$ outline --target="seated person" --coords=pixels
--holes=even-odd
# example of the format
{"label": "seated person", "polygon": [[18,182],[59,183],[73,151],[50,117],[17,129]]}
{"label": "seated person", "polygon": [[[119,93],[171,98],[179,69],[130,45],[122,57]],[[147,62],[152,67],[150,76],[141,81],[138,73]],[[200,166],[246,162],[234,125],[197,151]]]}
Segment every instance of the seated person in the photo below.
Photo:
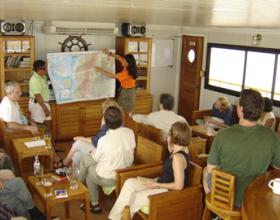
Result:
{"label": "seated person", "polygon": [[[84,137],[80,136],[74,137],[74,142],[69,152],[64,160],[60,162],[59,167],[71,165],[71,161],[73,166],[78,165],[79,165],[81,159],[84,155],[89,153],[92,151],[94,151],[97,146],[98,142],[101,137],[105,135],[108,130],[108,128],[104,122],[104,118],[102,118],[102,121],[100,131],[95,136],[91,137]],[[108,107],[113,106],[117,107],[121,109],[121,108],[118,104],[118,103],[112,100],[107,100],[102,103],[103,114]]]}
{"label": "seated person", "polygon": [[[107,108],[104,114],[104,119],[106,125],[109,129],[105,135],[99,139],[96,150],[90,154],[85,155],[82,159],[80,163],[80,173],[79,177],[82,182],[86,182],[90,192],[91,208],[91,212],[95,213],[99,213],[101,210],[99,204],[98,189],[98,185],[105,186],[115,186],[116,176],[115,170],[128,167],[133,163],[134,159],[134,149],[136,144],[135,141],[134,132],[128,128],[122,127],[122,115],[120,109],[114,106],[112,106]],[[80,208],[84,209],[84,204],[82,204]]]}
{"label": "seated person", "polygon": [[0,170],[4,169],[8,169],[12,171],[15,175],[16,173],[16,171],[14,166],[10,157],[3,148],[0,148]]}
{"label": "seated person", "polygon": [[146,178],[142,181],[141,178],[133,178],[126,180],[126,181],[108,217],[109,219],[114,220],[120,220],[121,218],[123,209],[128,205],[130,206],[131,214],[134,214],[143,207],[148,205],[148,196],[161,193],[170,190],[181,190],[185,187],[189,185],[189,165],[188,146],[190,142],[191,138],[191,130],[189,126],[186,122],[175,122],[171,127],[167,141],[168,143],[168,149],[170,153],[170,157],[165,160],[163,167],[163,173],[160,177],[156,179],[152,179]]}
{"label": "seated person", "polygon": [[2,99],[0,106],[0,117],[6,124],[9,129],[20,130],[26,130],[30,131],[33,135],[37,135],[38,133],[38,128],[34,122],[30,120],[30,125],[28,125],[28,121],[26,117],[24,116],[18,103],[19,100],[21,95],[21,91],[20,87],[18,83],[14,81],[11,81],[5,84],[5,92],[6,96]]}
{"label": "seated person", "polygon": [[143,115],[137,114],[133,115],[132,119],[138,123],[142,123],[146,124],[151,125],[162,130],[163,132],[163,141],[165,141],[168,135],[168,131],[170,130],[172,124],[173,124],[178,121],[182,121],[186,122],[186,119],[172,111],[172,110],[174,106],[174,97],[169,94],[161,94],[160,98],[159,107],[159,111],[153,112],[147,115]]}
{"label": "seated person", "polygon": [[264,109],[259,120],[258,119],[258,124],[264,125],[264,126],[269,128],[273,130],[274,132],[275,128],[275,124],[276,120],[274,113],[273,114],[272,109],[273,105],[271,99],[270,99],[266,97],[264,99]]}
{"label": "seated person", "polygon": [[46,218],[35,206],[31,195],[22,179],[18,177],[15,177],[14,171],[14,167],[8,155],[4,153],[0,153],[0,202],[4,203],[9,208],[15,212],[16,216],[23,216],[28,219],[35,220],[42,220]]}
{"label": "seated person", "polygon": [[212,117],[205,118],[207,123],[212,124],[218,127],[224,128],[232,125],[235,123],[234,114],[233,110],[234,111],[233,107],[229,102],[226,97],[220,96],[213,105],[212,110]]}
{"label": "seated person", "polygon": [[[30,124],[31,125],[28,125],[28,121],[26,117],[24,116],[18,103],[19,100],[21,95],[21,91],[20,87],[18,83],[14,81],[11,81],[5,84],[5,91],[6,95],[2,100],[0,106],[0,117],[6,124],[9,129],[16,130],[26,130],[30,131],[33,136],[38,135],[39,131],[37,125],[31,119]],[[55,152],[54,153],[54,160],[59,162],[59,158]]]}
{"label": "seated person", "polygon": [[204,189],[206,194],[210,192],[211,186],[211,174],[213,169],[220,169],[223,171],[230,173],[236,177],[235,196],[235,206],[240,207],[242,203],[244,193],[246,189],[253,181],[257,177],[264,174],[270,166],[280,169],[280,140],[272,130],[257,124],[257,122],[261,115],[264,105],[264,101],[261,95],[258,91],[250,89],[244,89],[241,93],[237,107],[237,111],[239,119],[239,123],[221,131],[217,134],[211,146],[206,168],[204,169],[203,182]]}

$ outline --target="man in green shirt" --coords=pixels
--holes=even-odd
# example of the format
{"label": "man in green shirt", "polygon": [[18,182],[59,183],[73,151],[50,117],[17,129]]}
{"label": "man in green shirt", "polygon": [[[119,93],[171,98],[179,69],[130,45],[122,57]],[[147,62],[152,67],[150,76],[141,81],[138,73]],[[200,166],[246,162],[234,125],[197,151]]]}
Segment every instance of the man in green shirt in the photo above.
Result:
{"label": "man in green shirt", "polygon": [[51,121],[50,109],[49,100],[49,91],[47,77],[47,66],[44,60],[36,60],[33,65],[33,69],[34,71],[32,76],[29,82],[29,92],[30,98],[29,105],[29,109],[31,113],[31,117],[35,122],[40,123],[46,123],[50,129],[49,125]]}
{"label": "man in green shirt", "polygon": [[258,176],[264,174],[270,165],[280,169],[280,141],[276,135],[272,130],[257,124],[257,121],[260,117],[264,107],[264,102],[261,94],[257,91],[249,89],[245,89],[241,93],[238,105],[237,106],[237,112],[239,119],[239,124],[234,125],[219,132],[215,138],[209,154],[207,166],[204,171],[204,180],[203,182],[205,193],[209,193],[211,181],[211,173],[214,168],[217,168],[236,176],[235,206],[240,207],[242,203],[243,195],[248,185]]}
{"label": "man in green shirt", "polygon": [[[29,104],[29,110],[31,114],[31,119],[35,122],[40,124],[45,123],[47,127],[47,132],[51,134],[51,109],[49,103],[50,94],[48,85],[47,72],[47,65],[45,61],[41,60],[36,60],[33,65],[33,69],[34,71],[32,77],[30,78],[29,85],[29,93],[30,97]],[[56,148],[54,149],[57,151],[63,151],[62,149]]]}

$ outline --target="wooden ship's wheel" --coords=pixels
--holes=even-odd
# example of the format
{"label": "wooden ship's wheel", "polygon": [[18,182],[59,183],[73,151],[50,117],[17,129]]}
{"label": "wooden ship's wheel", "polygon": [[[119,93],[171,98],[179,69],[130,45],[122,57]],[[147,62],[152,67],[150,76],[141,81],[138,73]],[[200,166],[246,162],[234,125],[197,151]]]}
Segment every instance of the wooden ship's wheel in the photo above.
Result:
{"label": "wooden ship's wheel", "polygon": [[92,44],[87,44],[87,42],[80,36],[70,36],[64,40],[64,42],[60,42],[58,43],[62,45],[61,48],[61,52],[65,52],[82,51],[88,51],[88,46]]}

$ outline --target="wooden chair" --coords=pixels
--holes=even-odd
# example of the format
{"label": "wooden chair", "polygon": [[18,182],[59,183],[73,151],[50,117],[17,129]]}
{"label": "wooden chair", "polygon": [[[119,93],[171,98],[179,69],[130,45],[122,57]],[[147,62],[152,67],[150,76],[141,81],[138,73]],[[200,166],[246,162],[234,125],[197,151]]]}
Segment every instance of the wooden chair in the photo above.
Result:
{"label": "wooden chair", "polygon": [[194,110],[192,114],[192,118],[191,125],[195,125],[196,124],[196,120],[199,119],[204,119],[204,117],[209,116],[211,116],[212,112],[212,109],[208,109],[206,110]]}
{"label": "wooden chair", "polygon": [[[190,174],[191,186],[187,187],[182,190],[176,190],[149,196],[149,214],[147,215],[140,211],[134,217],[149,220],[168,220],[172,219],[181,220],[200,220],[202,211],[202,188],[200,183],[202,175],[202,168],[191,161],[191,170]],[[125,179],[138,176],[153,177],[159,176],[162,172],[162,164],[155,164],[151,166],[147,165],[141,169],[133,170],[122,174]],[[123,220],[130,220],[130,214],[129,207],[125,207],[123,214]]]}
{"label": "wooden chair", "polygon": [[157,164],[163,160],[161,160],[162,158],[163,150],[162,146],[150,140],[139,135],[136,148],[135,153],[134,165],[130,167],[116,170],[116,195],[118,195],[123,184],[125,180],[121,177],[123,172],[127,172],[132,169],[133,170],[141,169],[144,165],[142,164],[148,164],[157,163]]}
{"label": "wooden chair", "polygon": [[142,123],[138,123],[138,135],[140,135],[146,138],[151,140],[156,143],[160,145],[162,145],[163,149],[162,160],[163,160],[167,157],[169,153],[168,154],[168,149],[166,140],[163,139],[163,131],[160,129],[153,126],[144,124]]}
{"label": "wooden chair", "polygon": [[[9,129],[4,121],[0,119],[0,142],[2,146],[3,146],[13,159],[12,140],[16,138],[20,138],[29,137],[33,136],[30,131],[24,130],[15,130]],[[39,131],[39,135],[41,135],[44,133],[44,129],[40,127]]]}
{"label": "wooden chair", "polygon": [[134,133],[136,142],[137,142],[137,140],[139,129],[139,124],[132,119],[129,115],[129,113],[128,115],[126,112],[125,117],[124,123],[125,127],[132,129]]}
{"label": "wooden chair", "polygon": [[191,161],[192,161],[202,167],[205,167],[207,163],[208,154],[206,154],[206,151],[207,139],[204,139],[199,137],[195,137],[193,138],[192,138],[190,143],[188,147],[189,149],[189,153]]}
{"label": "wooden chair", "polygon": [[151,125],[147,125],[142,123],[139,123],[138,128],[139,128],[138,133],[138,135],[140,135],[155,142],[156,143],[161,144],[162,142],[163,137],[162,130]]}
{"label": "wooden chair", "polygon": [[[15,130],[9,129],[4,121],[0,119],[0,142],[3,147],[7,152],[10,156],[16,168],[18,168],[18,165],[17,156],[13,146],[12,140],[18,138],[32,137],[33,136],[30,131],[24,130]],[[32,167],[32,165],[34,158],[29,158],[31,159],[27,159],[24,164],[24,167]],[[43,135],[44,133],[44,128],[39,128],[39,135]]]}
{"label": "wooden chair", "polygon": [[219,216],[225,220],[234,220],[241,219],[241,215],[240,210],[234,207],[235,180],[235,176],[217,169],[213,169],[212,175],[211,192],[206,195],[205,202],[205,207],[202,220],[206,220],[210,219],[210,211],[214,213]]}
{"label": "wooden chair", "polygon": [[161,161],[163,152],[163,147],[160,145],[140,135],[138,135],[135,158],[135,164],[143,164],[148,163],[157,162]]}

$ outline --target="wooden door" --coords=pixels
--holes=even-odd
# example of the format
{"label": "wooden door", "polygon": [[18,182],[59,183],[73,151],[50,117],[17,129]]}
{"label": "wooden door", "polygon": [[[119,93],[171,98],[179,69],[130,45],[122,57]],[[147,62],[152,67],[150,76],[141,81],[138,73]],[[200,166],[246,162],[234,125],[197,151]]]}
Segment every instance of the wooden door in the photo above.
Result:
{"label": "wooden door", "polygon": [[199,107],[199,102],[200,90],[201,78],[200,73],[202,69],[203,51],[203,44],[204,38],[196,36],[188,36],[184,35],[182,39],[182,43],[181,66],[180,81],[179,100],[178,113],[184,117],[185,117],[188,122],[191,123],[192,115],[193,110],[197,110]]}

